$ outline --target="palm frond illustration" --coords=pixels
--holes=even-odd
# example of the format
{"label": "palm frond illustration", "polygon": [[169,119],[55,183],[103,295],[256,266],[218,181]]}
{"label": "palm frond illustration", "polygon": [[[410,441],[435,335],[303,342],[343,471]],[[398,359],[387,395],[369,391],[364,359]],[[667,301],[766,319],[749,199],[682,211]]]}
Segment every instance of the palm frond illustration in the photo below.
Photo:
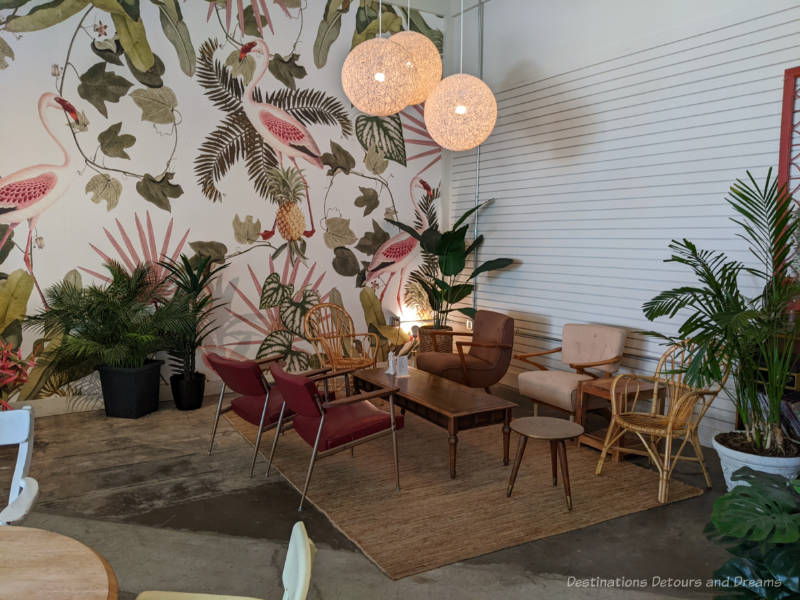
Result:
{"label": "palm frond illustration", "polygon": [[[214,106],[226,114],[216,128],[209,133],[200,147],[195,163],[195,173],[203,194],[214,202],[221,201],[224,196],[217,185],[237,162],[243,160],[256,193],[264,199],[268,198],[268,170],[279,165],[274,150],[264,140],[247,118],[242,105],[242,98],[245,87],[241,79],[232,75],[228,66],[213,55],[222,47],[218,40],[211,38],[201,45],[198,58],[197,79]],[[269,103],[285,111],[305,126],[312,124],[338,126],[343,135],[350,136],[353,131],[353,125],[347,110],[338,99],[318,90],[310,89],[294,90],[286,88],[265,94],[257,87],[253,95],[255,101]]]}

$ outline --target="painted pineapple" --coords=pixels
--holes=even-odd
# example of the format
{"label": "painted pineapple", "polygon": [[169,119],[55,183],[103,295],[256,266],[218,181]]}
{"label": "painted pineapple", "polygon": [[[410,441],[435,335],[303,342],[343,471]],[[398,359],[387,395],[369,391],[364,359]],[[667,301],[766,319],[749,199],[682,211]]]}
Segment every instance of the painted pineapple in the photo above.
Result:
{"label": "painted pineapple", "polygon": [[268,182],[266,191],[269,199],[278,206],[275,224],[279,234],[287,242],[278,248],[276,255],[287,246],[292,259],[297,257],[305,258],[305,250],[306,244],[303,235],[306,225],[304,216],[300,207],[300,203],[305,200],[306,189],[302,173],[298,168],[294,167],[283,168],[279,166],[271,168],[267,171]]}

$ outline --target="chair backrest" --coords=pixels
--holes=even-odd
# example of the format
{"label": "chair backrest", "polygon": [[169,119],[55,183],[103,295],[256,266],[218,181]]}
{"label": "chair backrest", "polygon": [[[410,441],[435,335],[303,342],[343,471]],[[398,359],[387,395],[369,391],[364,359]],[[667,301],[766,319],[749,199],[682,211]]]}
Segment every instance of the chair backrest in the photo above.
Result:
{"label": "chair backrest", "polygon": [[319,395],[315,383],[307,377],[287,373],[282,367],[276,364],[272,364],[269,369],[288,409],[299,415],[309,417],[321,417],[321,410],[318,400]]}
{"label": "chair backrest", "polygon": [[246,396],[252,396],[265,395],[268,390],[268,385],[265,380],[260,366],[256,361],[246,360],[239,360],[226,358],[215,353],[207,353],[206,358],[208,363],[220,377],[227,387],[239,394]]}
{"label": "chair backrest", "polygon": [[514,338],[514,319],[501,313],[484,310],[478,310],[475,315],[473,326],[473,341],[480,343],[509,345],[509,349],[499,348],[490,348],[472,347],[469,353],[473,356],[497,366],[505,371],[508,367],[512,357]]}
{"label": "chair backrest", "polygon": [[31,460],[33,445],[34,416],[31,407],[26,406],[21,409],[4,411],[0,412],[0,446],[7,445],[19,445],[18,454],[12,479],[9,497],[9,504],[13,503],[19,495],[23,487],[23,478],[27,476]]}
{"label": "chair backrest", "polygon": [[[694,413],[694,408],[698,401],[702,402],[701,409],[698,419],[702,417],[709,406],[724,386],[730,373],[728,368],[725,373],[722,380],[707,388],[700,388],[686,383],[686,370],[692,355],[697,347],[689,341],[680,344],[676,344],[669,347],[660,358],[655,371],[656,387],[654,394],[658,392],[658,387],[663,385],[666,389],[667,415],[672,417],[675,422],[686,422]],[[689,392],[695,392],[700,393],[702,397],[695,396],[690,402],[677,402]]]}
{"label": "chair backrest", "polygon": [[311,574],[313,562],[316,552],[316,546],[309,537],[303,523],[298,521],[293,527],[282,574],[282,582],[284,590],[283,600],[305,600],[309,591]]}
{"label": "chair backrest", "polygon": [[[627,335],[627,330],[611,326],[591,324],[564,324],[562,331],[562,361],[565,365],[576,364],[583,364],[611,359],[615,357],[622,356]],[[597,367],[592,367],[610,374],[614,373],[619,367],[619,361],[610,364]]]}
{"label": "chair backrest", "polygon": [[322,303],[311,308],[304,317],[304,329],[306,337],[314,343],[317,348],[318,353],[326,355],[329,360],[335,360],[344,356],[350,352],[350,348],[345,346],[352,345],[352,338],[342,338],[342,336],[350,336],[355,333],[353,321],[348,312],[342,307],[336,304],[328,303]]}

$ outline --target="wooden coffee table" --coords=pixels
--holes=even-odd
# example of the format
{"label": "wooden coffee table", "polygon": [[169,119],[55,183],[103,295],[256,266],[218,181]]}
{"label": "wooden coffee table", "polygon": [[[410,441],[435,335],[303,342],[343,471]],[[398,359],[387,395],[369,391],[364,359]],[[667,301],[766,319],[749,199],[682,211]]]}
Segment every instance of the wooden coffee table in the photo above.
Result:
{"label": "wooden coffee table", "polygon": [[577,438],[584,432],[584,427],[563,419],[548,417],[522,417],[511,422],[511,429],[519,434],[520,438],[516,458],[511,474],[507,490],[507,496],[510,497],[516,480],[524,452],[529,438],[549,441],[551,458],[553,487],[556,487],[558,482],[557,476],[558,464],[560,465],[567,507],[571,512],[572,508],[572,501],[567,458],[565,441]]}
{"label": "wooden coffee table", "polygon": [[456,478],[456,457],[459,431],[502,423],[503,441],[503,465],[509,465],[509,448],[511,413],[516,404],[489,394],[479,389],[469,387],[421,370],[409,368],[409,377],[396,377],[385,373],[385,366],[357,371],[353,376],[356,388],[368,391],[382,387],[396,387],[400,389],[395,394],[394,403],[402,409],[407,410],[448,431],[450,454],[450,478]]}

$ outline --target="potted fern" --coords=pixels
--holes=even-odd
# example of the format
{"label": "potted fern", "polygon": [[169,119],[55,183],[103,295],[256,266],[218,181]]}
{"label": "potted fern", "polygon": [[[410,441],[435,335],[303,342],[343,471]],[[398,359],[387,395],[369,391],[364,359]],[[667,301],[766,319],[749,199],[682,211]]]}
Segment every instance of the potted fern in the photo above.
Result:
{"label": "potted fern", "polygon": [[[685,317],[676,337],[659,336],[673,343],[690,338],[695,345],[687,370],[688,382],[702,385],[721,380],[723,372],[730,367],[734,386],[726,391],[735,405],[742,426],[740,430],[716,435],[712,443],[719,454],[728,487],[736,485],[731,475],[743,465],[792,478],[800,471],[800,445],[782,426],[782,407],[788,377],[793,370],[795,341],[800,333],[800,321],[790,309],[800,294],[800,283],[789,273],[789,259],[793,251],[791,242],[799,225],[792,208],[793,202],[785,187],[779,187],[770,170],[762,187],[748,171],[748,181],[736,180],[726,201],[737,214],[732,219],[741,229],[740,237],[748,242],[756,262],[753,267],[729,258],[722,252],[703,250],[688,240],[673,240],[669,246],[673,253],[667,261],[688,266],[698,283],[662,292],[643,305],[645,316],[650,320],[662,317]],[[744,282],[756,284],[757,294],[748,294],[743,287]]]}
{"label": "potted fern", "polygon": [[154,355],[167,347],[167,340],[186,328],[190,318],[185,302],[162,302],[163,283],[150,265],[139,265],[129,272],[118,263],[110,262],[106,265],[111,277],[110,284],[81,287],[69,279],[59,282],[45,291],[48,306],[26,320],[26,325],[39,330],[49,341],[44,356],[54,370],[79,376],[88,374],[95,370],[99,372],[106,414],[113,417],[136,418],[158,409],[160,367],[163,361],[153,359]]}
{"label": "potted fern", "polygon": [[[486,261],[475,268],[465,278],[464,273],[469,257],[477,252],[484,240],[484,236],[480,235],[467,246],[466,235],[469,228],[467,221],[473,214],[492,201],[482,203],[465,212],[455,223],[449,231],[441,232],[435,227],[429,227],[421,233],[413,227],[393,220],[387,220],[419,241],[423,251],[436,257],[437,271],[431,276],[425,276],[424,272],[420,272],[414,280],[425,292],[433,318],[433,325],[420,328],[420,351],[452,351],[452,336],[441,335],[436,337],[436,330],[451,330],[448,321],[451,313],[459,312],[471,318],[475,317],[475,309],[455,306],[473,292],[475,278],[482,273],[505,268],[514,263],[512,258],[498,258]],[[433,339],[438,340],[434,345]]]}
{"label": "potted fern", "polygon": [[217,329],[211,317],[214,310],[219,306],[210,290],[222,270],[227,267],[227,263],[214,265],[211,256],[197,257],[193,260],[182,254],[179,260],[170,260],[159,263],[169,272],[167,282],[175,288],[170,302],[184,303],[188,307],[186,327],[179,330],[167,340],[167,348],[173,373],[170,378],[171,390],[176,407],[180,410],[194,410],[202,405],[204,395],[206,376],[196,370],[196,356],[205,339]]}

